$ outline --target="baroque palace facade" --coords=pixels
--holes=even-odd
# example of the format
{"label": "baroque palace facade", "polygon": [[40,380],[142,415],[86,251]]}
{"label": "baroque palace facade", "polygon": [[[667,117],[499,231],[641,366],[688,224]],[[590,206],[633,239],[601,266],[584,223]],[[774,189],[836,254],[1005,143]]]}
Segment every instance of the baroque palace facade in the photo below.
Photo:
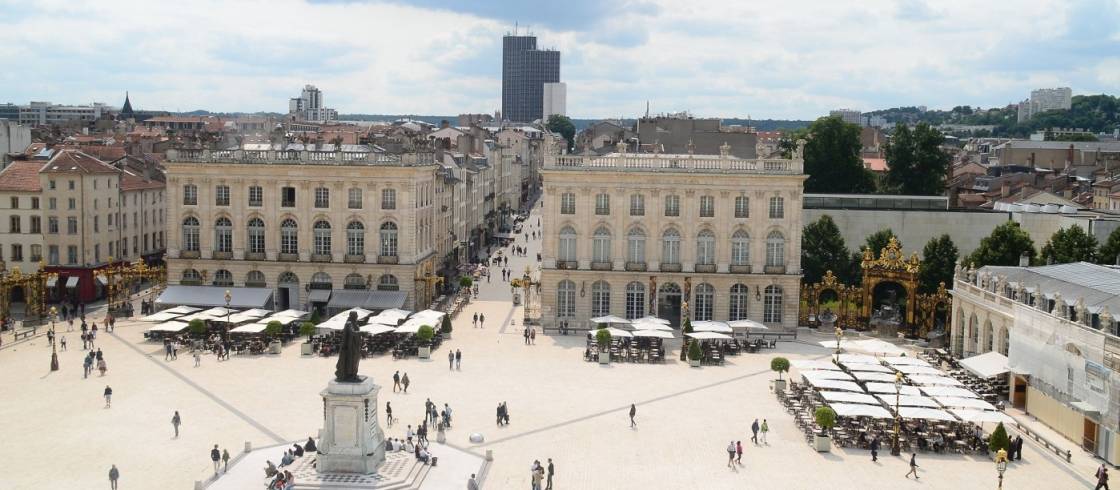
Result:
{"label": "baroque palace facade", "polygon": [[603,155],[547,155],[542,173],[544,184],[543,262],[540,286],[542,325],[551,327],[563,322],[574,328],[589,328],[589,318],[610,314],[632,319],[652,315],[667,319],[677,328],[685,311],[692,320],[756,320],[772,327],[794,328],[797,322],[802,218],[803,163],[801,146],[790,159],[742,159],[731,155],[726,143],[717,155],[630,153],[620,144],[616,152]]}

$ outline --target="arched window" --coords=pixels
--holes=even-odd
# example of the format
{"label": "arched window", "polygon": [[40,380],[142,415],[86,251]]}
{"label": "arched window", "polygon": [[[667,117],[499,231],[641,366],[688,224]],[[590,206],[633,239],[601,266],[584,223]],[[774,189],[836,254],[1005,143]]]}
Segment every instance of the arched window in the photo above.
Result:
{"label": "arched window", "polygon": [[739,229],[733,233],[731,241],[731,265],[750,265],[750,238],[748,233],[744,230]]}
{"label": "arched window", "polygon": [[635,319],[644,316],[645,306],[645,286],[640,282],[635,281],[628,284],[626,288],[626,319]]}
{"label": "arched window", "polygon": [[189,216],[183,220],[183,250],[185,251],[196,252],[200,250],[200,228],[198,219],[192,216]]}
{"label": "arched window", "polygon": [[663,233],[662,242],[662,249],[661,264],[679,264],[680,260],[680,233],[674,228],[670,228]]}
{"label": "arched window", "polygon": [[715,234],[709,230],[703,230],[698,234],[697,241],[697,253],[696,264],[709,265],[715,264]]}
{"label": "arched window", "polygon": [[293,272],[289,271],[285,271],[280,274],[278,278],[278,283],[282,285],[286,285],[299,284],[299,279],[297,275]]}
{"label": "arched window", "polygon": [[232,252],[232,224],[228,217],[219,217],[215,223],[215,251],[220,252]]}
{"label": "arched window", "polygon": [[572,227],[567,226],[560,230],[558,253],[558,261],[573,262],[577,260],[576,251],[576,232]]}
{"label": "arched window", "polygon": [[388,274],[380,276],[378,284],[377,289],[383,291],[395,291],[399,290],[399,284],[397,279],[394,275]]}
{"label": "arched window", "polygon": [[965,347],[966,356],[970,356],[973,354],[977,353],[978,344],[979,324],[977,317],[973,314],[970,319],[967,331],[968,333],[968,340]]}
{"label": "arched window", "polygon": [[783,292],[781,287],[775,285],[771,285],[764,289],[764,310],[763,321],[769,323],[780,323],[782,320],[782,310]]}
{"label": "arched window", "polygon": [[201,285],[202,281],[202,277],[200,273],[194,269],[185,269],[182,274],[182,276],[180,284],[185,285]]}
{"label": "arched window", "polygon": [[785,266],[785,243],[784,236],[778,231],[773,231],[767,236],[766,247],[766,266]]}
{"label": "arched window", "polygon": [[351,221],[347,226],[347,255],[364,255],[364,225],[358,221]]}
{"label": "arched window", "polygon": [[246,287],[266,287],[266,279],[264,273],[258,270],[252,270],[247,273],[245,283]]}
{"label": "arched window", "polygon": [[324,272],[316,272],[311,278],[310,282],[310,286],[314,288],[314,287],[318,286],[322,287],[326,289],[333,287],[332,279],[330,275]]}
{"label": "arched window", "polygon": [[993,336],[993,327],[990,320],[985,322],[981,338],[982,342],[978,350],[978,353],[985,353],[992,350]]}
{"label": "arched window", "polygon": [[1001,326],[999,330],[999,334],[1000,342],[998,351],[1003,355],[1007,357],[1009,350],[1009,331],[1005,326]]}
{"label": "arched window", "polygon": [[592,316],[595,317],[608,315],[610,310],[610,285],[605,281],[597,281],[592,284],[591,292],[592,298]]}
{"label": "arched window", "polygon": [[315,222],[313,226],[314,244],[314,253],[318,255],[331,255],[331,227],[330,223],[324,220],[320,220]]}
{"label": "arched window", "polygon": [[234,286],[233,276],[231,272],[224,269],[220,269],[215,272],[213,282],[213,286]]}
{"label": "arched window", "polygon": [[398,256],[398,232],[397,225],[392,222],[385,222],[380,227],[380,256]]}
{"label": "arched window", "polygon": [[564,280],[559,283],[557,291],[557,318],[571,318],[575,316],[575,283],[569,280]]}
{"label": "arched window", "polygon": [[748,305],[749,287],[742,284],[735,284],[730,288],[729,305],[729,321],[748,319]]}
{"label": "arched window", "polygon": [[645,263],[646,259],[645,253],[646,245],[646,235],[642,229],[635,227],[628,232],[627,239],[627,261],[634,263]]}
{"label": "arched window", "polygon": [[344,280],[344,289],[361,290],[366,289],[366,281],[364,277],[360,274],[356,273],[351,273],[346,276]]}
{"label": "arched window", "polygon": [[695,297],[694,320],[711,320],[713,316],[714,288],[712,285],[705,283],[700,283],[696,289]]}
{"label": "arched window", "polygon": [[294,219],[288,218],[281,221],[281,228],[280,253],[287,254],[298,254],[298,227]]}
{"label": "arched window", "polygon": [[248,222],[247,233],[247,247],[249,253],[261,254],[265,253],[265,226],[263,221],[259,218],[253,218]]}
{"label": "arched window", "polygon": [[605,227],[598,227],[593,234],[593,262],[598,262],[602,263],[611,261],[611,235],[609,230]]}

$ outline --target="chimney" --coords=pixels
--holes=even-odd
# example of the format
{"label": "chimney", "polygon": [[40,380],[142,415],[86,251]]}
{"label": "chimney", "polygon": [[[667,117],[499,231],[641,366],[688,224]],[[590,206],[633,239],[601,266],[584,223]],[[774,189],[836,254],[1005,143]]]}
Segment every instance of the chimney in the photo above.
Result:
{"label": "chimney", "polygon": [[1010,184],[1008,180],[1003,180],[1001,183],[1001,189],[1000,193],[1002,198],[1006,198],[1010,196],[1011,193],[1010,188]]}

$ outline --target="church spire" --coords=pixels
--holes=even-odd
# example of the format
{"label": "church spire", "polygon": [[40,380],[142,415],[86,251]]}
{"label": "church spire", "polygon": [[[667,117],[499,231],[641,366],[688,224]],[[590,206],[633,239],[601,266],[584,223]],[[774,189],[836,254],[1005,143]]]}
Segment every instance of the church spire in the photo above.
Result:
{"label": "church spire", "polygon": [[133,116],[134,112],[130,102],[128,93],[126,90],[126,98],[124,102],[123,106],[120,112],[121,117],[125,119],[129,118],[129,117]]}

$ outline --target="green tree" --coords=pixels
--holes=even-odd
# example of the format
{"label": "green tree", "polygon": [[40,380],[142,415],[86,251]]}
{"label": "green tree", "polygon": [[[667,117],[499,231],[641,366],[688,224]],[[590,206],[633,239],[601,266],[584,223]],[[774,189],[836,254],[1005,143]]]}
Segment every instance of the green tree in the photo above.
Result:
{"label": "green tree", "polygon": [[993,454],[1001,449],[1008,450],[1010,445],[1010,439],[1002,422],[1001,421],[993,431],[989,439],[989,449]]}
{"label": "green tree", "polygon": [[821,429],[821,436],[827,436],[827,431],[835,425],[836,419],[836,414],[834,410],[827,406],[820,406],[814,413],[814,417],[817,424]]}
{"label": "green tree", "polygon": [[1046,263],[1067,263],[1083,261],[1090,262],[1095,262],[1098,244],[1094,236],[1088,234],[1079,226],[1075,224],[1068,228],[1059,229],[1041,249],[1041,260]]}
{"label": "green tree", "polygon": [[790,368],[790,363],[788,359],[784,357],[776,357],[772,359],[770,367],[772,371],[777,372],[780,380],[783,372],[788,372]]}
{"label": "green tree", "polygon": [[947,233],[939,237],[930,239],[923,249],[923,257],[919,275],[919,292],[926,293],[931,293],[936,291],[940,283],[944,283],[947,288],[951,288],[955,266],[959,256],[959,251]]}
{"label": "green tree", "polygon": [[839,117],[824,117],[815,121],[806,129],[792,133],[782,146],[786,153],[791,153],[799,138],[807,141],[804,151],[804,171],[809,176],[804,185],[804,191],[812,193],[837,193],[852,194],[871,193],[875,191],[874,177],[870,171],[865,168],[859,153],[861,149],[859,126],[843,122]]}
{"label": "green tree", "polygon": [[311,336],[315,334],[317,329],[314,323],[307,321],[302,323],[301,324],[299,330],[300,335],[304,335],[308,336],[309,341]]}
{"label": "green tree", "polygon": [[572,151],[574,147],[575,127],[571,119],[566,116],[557,114],[553,114],[548,119],[546,125],[547,129],[562,136],[567,140],[568,150]]}
{"label": "green tree", "polygon": [[703,355],[702,350],[700,346],[700,342],[696,340],[692,340],[689,345],[688,352],[688,358],[694,361],[702,359]]}
{"label": "green tree", "polygon": [[827,214],[821,216],[818,220],[807,225],[803,229],[801,259],[804,283],[816,283],[830,270],[842,280],[847,280],[849,272],[850,253],[846,246],[839,229],[831,217]]}
{"label": "green tree", "polygon": [[274,320],[267,323],[265,330],[265,334],[269,336],[274,336],[278,335],[281,331],[283,327],[282,323]]}
{"label": "green tree", "polygon": [[428,325],[421,325],[418,329],[416,335],[419,344],[423,345],[427,345],[435,335],[435,332],[432,326]]}
{"label": "green tree", "polygon": [[886,147],[886,157],[889,168],[886,177],[886,184],[890,192],[906,195],[940,195],[944,192],[946,173],[952,158],[940,148],[944,141],[944,136],[937,130],[925,123],[918,123],[911,131],[907,125],[898,125]]}
{"label": "green tree", "polygon": [[188,324],[188,328],[191,333],[199,337],[203,336],[207,333],[208,329],[206,323],[202,320],[197,318],[191,320]]}
{"label": "green tree", "polygon": [[980,245],[969,257],[966,263],[979,268],[987,265],[1010,266],[1015,266],[1019,264],[1020,256],[1025,253],[1032,261],[1036,254],[1033,241],[1026,232],[1022,230],[1017,222],[1009,221],[994,228],[989,236],[982,239]]}
{"label": "green tree", "polygon": [[600,328],[596,333],[596,343],[598,344],[600,351],[603,351],[609,347],[611,340],[611,335],[609,331],[605,328]]}
{"label": "green tree", "polygon": [[450,319],[450,315],[445,314],[442,319],[441,328],[441,332],[445,334],[450,334],[452,331],[452,324]]}
{"label": "green tree", "polygon": [[902,248],[902,243],[890,228],[884,228],[868,236],[865,242],[864,248],[870,249],[876,258],[878,258],[884,248],[886,248],[889,242],[892,237],[898,241],[900,249]]}
{"label": "green tree", "polygon": [[1120,256],[1120,228],[1116,228],[1109,236],[1105,243],[1101,248],[1098,255],[1099,264],[1113,265],[1118,263],[1118,256]]}

